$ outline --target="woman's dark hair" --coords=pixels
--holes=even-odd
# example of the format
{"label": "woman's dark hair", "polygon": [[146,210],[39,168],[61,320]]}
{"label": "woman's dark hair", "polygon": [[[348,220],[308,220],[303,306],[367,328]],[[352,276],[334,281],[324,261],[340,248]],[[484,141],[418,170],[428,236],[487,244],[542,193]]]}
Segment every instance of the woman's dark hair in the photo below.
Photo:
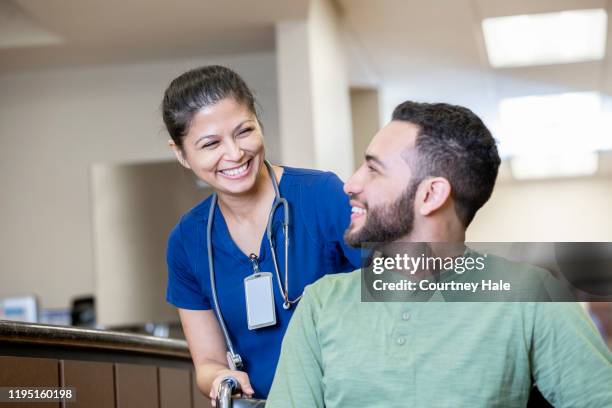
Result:
{"label": "woman's dark hair", "polygon": [[163,119],[167,129],[177,147],[182,148],[183,139],[188,131],[194,116],[199,110],[207,106],[213,105],[227,97],[231,97],[248,108],[250,112],[257,116],[255,105],[255,99],[250,89],[241,77],[235,72],[228,68],[217,65],[211,65],[193,69],[182,74],[171,82],[164,94],[162,105]]}
{"label": "woman's dark hair", "polygon": [[416,141],[417,161],[415,178],[422,180],[429,176],[446,178],[450,183],[457,213],[460,219],[467,228],[475,214],[489,199],[493,190],[500,163],[500,159],[494,138],[481,119],[470,110],[464,107],[441,103],[421,103],[406,101],[396,107],[392,115],[392,120],[411,122],[420,128]]}

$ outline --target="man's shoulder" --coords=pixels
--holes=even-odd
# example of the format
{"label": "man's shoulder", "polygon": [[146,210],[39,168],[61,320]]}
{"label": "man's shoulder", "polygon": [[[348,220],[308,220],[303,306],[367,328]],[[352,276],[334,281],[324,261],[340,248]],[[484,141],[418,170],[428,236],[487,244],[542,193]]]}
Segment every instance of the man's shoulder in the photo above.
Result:
{"label": "man's shoulder", "polygon": [[351,272],[332,274],[326,275],[305,288],[305,296],[309,297],[311,300],[320,305],[332,305],[338,302],[345,303],[345,301],[359,295],[360,291],[361,271],[362,270],[358,269]]}
{"label": "man's shoulder", "polygon": [[519,274],[526,277],[540,278],[549,274],[550,272],[543,268],[535,265],[508,259],[498,255],[486,254],[487,262],[497,270],[505,272]]}
{"label": "man's shoulder", "polygon": [[483,254],[473,251],[469,256],[476,257],[483,257],[485,266],[484,270],[489,274],[492,279],[498,278],[499,279],[507,278],[516,281],[521,281],[526,284],[534,284],[552,278],[551,272],[537,265],[527,263],[508,259],[499,255],[489,254]]}

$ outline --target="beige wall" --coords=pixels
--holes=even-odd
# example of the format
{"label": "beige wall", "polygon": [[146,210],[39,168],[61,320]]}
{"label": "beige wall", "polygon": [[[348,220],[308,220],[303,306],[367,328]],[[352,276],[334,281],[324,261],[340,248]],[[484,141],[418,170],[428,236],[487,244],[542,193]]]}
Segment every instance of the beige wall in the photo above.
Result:
{"label": "beige wall", "polygon": [[600,177],[599,178],[567,179],[501,183],[497,185],[490,200],[477,214],[467,233],[467,240],[474,242],[521,242],[548,241],[553,242],[576,241],[612,241],[612,177]]}
{"label": "beige wall", "polygon": [[96,164],[92,169],[93,218],[95,277],[94,282],[98,323],[104,325],[130,325],[145,322],[160,322],[177,320],[176,309],[165,302],[167,275],[165,253],[168,235],[185,209],[190,208],[210,194],[210,190],[197,187],[193,174],[173,161],[140,164],[120,165]]}
{"label": "beige wall", "polygon": [[353,136],[354,168],[358,168],[363,162],[365,152],[371,140],[381,127],[379,111],[379,99],[378,90],[374,89],[367,89],[358,88],[350,90],[352,122]]}
{"label": "beige wall", "polygon": [[331,0],[311,0],[309,7],[308,19],[304,20],[279,22],[276,26],[276,44],[279,85],[279,95],[282,156],[286,164],[301,167],[311,167],[333,171],[345,180],[353,171],[353,155],[348,71],[346,66],[340,19]]}
{"label": "beige wall", "polygon": [[311,168],[316,167],[315,143],[313,138],[314,130],[311,91],[310,58],[306,51],[309,47],[308,32],[308,22],[304,20],[278,22],[275,29],[276,37],[276,43],[279,98],[279,120],[282,155],[285,164],[296,167]]}
{"label": "beige wall", "polygon": [[339,14],[332,0],[311,0],[309,11],[309,32],[312,85],[312,90],[314,134],[317,167],[333,171],[345,180],[352,174],[353,166],[353,151],[349,80]]}
{"label": "beige wall", "polygon": [[0,185],[2,193],[0,203],[0,297],[28,293],[39,294],[43,307],[65,307],[74,295],[94,293],[94,258],[90,185],[90,170],[93,163],[137,162],[172,159],[160,115],[159,108],[163,91],[172,78],[189,68],[210,63],[226,64],[237,70],[254,89],[263,108],[268,150],[273,161],[279,159],[276,66],[274,53],[259,53],[234,56],[162,61],[128,65],[117,65],[71,68],[5,74],[0,76]]}

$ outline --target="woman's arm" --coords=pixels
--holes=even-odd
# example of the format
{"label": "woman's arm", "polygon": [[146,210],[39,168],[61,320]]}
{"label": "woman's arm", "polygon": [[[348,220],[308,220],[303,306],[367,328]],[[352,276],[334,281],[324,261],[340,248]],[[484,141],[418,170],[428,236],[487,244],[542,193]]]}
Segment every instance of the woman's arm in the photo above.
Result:
{"label": "woman's arm", "polygon": [[231,376],[237,379],[244,394],[251,396],[254,392],[249,381],[247,373],[240,371],[233,371],[228,368],[226,356],[226,347],[221,330],[213,310],[191,310],[178,308],[184,333],[186,337],[196,371],[196,380],[199,390],[208,396],[214,401],[216,397],[219,384],[224,377]]}

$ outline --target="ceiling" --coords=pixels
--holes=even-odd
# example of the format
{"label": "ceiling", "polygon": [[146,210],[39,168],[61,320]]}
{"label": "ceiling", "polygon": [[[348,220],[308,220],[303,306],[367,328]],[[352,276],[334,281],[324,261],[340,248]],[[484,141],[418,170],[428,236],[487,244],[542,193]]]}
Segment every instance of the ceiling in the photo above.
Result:
{"label": "ceiling", "polygon": [[[407,99],[436,102],[446,102],[468,106],[477,113],[500,140],[509,135],[501,122],[499,112],[500,101],[511,97],[593,91],[602,94],[603,107],[609,118],[612,113],[612,65],[609,60],[612,53],[612,0],[377,0],[338,0],[342,10],[342,19],[351,39],[352,61],[349,65],[351,82],[363,87],[375,86],[381,93],[381,117],[384,123],[388,120],[394,107]],[[605,59],[599,61],[531,67],[494,69],[488,63],[481,26],[483,18],[603,7],[608,13],[608,27]],[[612,174],[612,155],[601,153],[597,175]],[[575,134],[578,140],[587,135]]]}
{"label": "ceiling", "polygon": [[[606,57],[602,61],[520,68],[493,69],[488,65],[481,26],[482,18],[577,9],[605,8],[612,17],[612,0],[330,0],[339,12],[349,56],[349,76],[352,86],[376,86],[384,92],[382,116],[385,121],[394,105],[406,99],[446,101],[471,107],[495,130],[499,101],[504,97],[578,91],[599,91],[605,96],[612,112],[612,23],[609,16]],[[280,21],[306,19],[310,0],[66,0],[0,0],[0,73],[24,70],[76,65],[139,61],[180,57],[191,57],[275,50],[274,24]]]}
{"label": "ceiling", "polygon": [[[37,31],[44,31],[61,40],[51,44],[42,41],[41,45],[33,45],[0,49],[0,71],[7,71],[79,64],[90,64],[173,57],[249,52],[274,49],[274,22],[282,20],[306,18],[307,0],[280,1],[276,0],[180,0],[172,1],[160,0],[0,0],[0,23],[18,19],[21,23],[14,29],[20,31],[25,25],[30,29],[35,26]],[[29,33],[10,33],[14,37],[27,35]]]}
{"label": "ceiling", "polygon": [[[612,91],[612,66],[609,62],[612,51],[612,24],[608,23],[607,56],[603,61],[527,68],[491,69],[488,64],[481,27],[482,18],[510,15],[549,12],[577,9],[603,8],[608,10],[608,15],[612,15],[611,1],[605,0],[415,0],[338,0],[342,7],[345,25],[367,57],[368,69],[358,69],[351,73],[354,83],[382,82],[398,84],[408,81],[414,75],[426,72],[434,76],[438,74],[452,80],[450,72],[473,72],[479,75],[494,74],[499,78],[506,77],[539,85],[547,84],[580,89]],[[503,94],[513,90],[504,88],[507,84],[495,84]],[[363,67],[363,63],[351,66]]]}
{"label": "ceiling", "polygon": [[[0,72],[80,64],[91,64],[175,57],[250,52],[274,49],[274,22],[306,18],[309,0],[176,0],[171,2],[164,0],[0,0],[0,26],[11,14],[20,13],[23,19],[27,18],[29,30],[33,27],[52,36],[53,40],[34,45],[6,48],[0,43]],[[453,80],[450,72],[471,72],[477,75],[491,73],[486,57],[480,23],[483,18],[496,16],[586,8],[612,8],[608,0],[332,0],[340,11],[351,50],[350,76],[354,85],[385,83],[418,87],[423,85],[411,83],[411,79],[426,72],[433,77],[447,78],[440,86]],[[496,75],[513,79],[509,81],[495,80],[495,92],[513,93],[515,80],[536,84],[606,91],[612,91],[612,64],[608,63],[612,50],[612,30],[608,24],[607,58],[603,61],[561,66],[495,70]],[[7,33],[0,28],[0,35],[6,37]]]}

